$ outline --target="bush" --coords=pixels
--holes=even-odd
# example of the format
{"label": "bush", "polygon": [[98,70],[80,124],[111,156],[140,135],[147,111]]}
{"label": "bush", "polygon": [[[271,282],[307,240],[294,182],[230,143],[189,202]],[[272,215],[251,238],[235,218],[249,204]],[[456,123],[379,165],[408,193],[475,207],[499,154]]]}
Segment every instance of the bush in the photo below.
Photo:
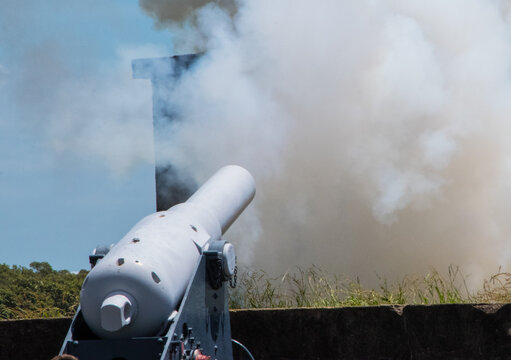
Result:
{"label": "bush", "polygon": [[82,283],[88,272],[83,270],[76,274],[65,271],[57,271],[52,269],[51,265],[46,262],[32,262],[29,268],[14,266],[10,267],[5,264],[0,264],[0,319],[19,319],[73,316],[79,303],[79,294]]}

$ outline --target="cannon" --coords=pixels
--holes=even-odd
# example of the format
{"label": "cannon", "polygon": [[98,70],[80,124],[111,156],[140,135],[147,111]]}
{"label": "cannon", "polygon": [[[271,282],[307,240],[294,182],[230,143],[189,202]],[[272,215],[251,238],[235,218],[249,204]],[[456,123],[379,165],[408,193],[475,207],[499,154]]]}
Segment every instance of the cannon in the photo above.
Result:
{"label": "cannon", "polygon": [[63,343],[60,354],[71,354],[82,360],[104,360],[195,359],[199,360],[216,359],[232,359],[232,348],[228,304],[228,286],[233,283],[236,271],[236,258],[233,245],[221,237],[251,201],[255,194],[255,183],[249,172],[242,167],[231,165],[222,168],[214,175],[185,202],[174,206],[167,210],[154,213],[142,219],[116,244],[110,248],[97,249],[90,257],[92,268],[82,285],[80,296],[80,304]]}

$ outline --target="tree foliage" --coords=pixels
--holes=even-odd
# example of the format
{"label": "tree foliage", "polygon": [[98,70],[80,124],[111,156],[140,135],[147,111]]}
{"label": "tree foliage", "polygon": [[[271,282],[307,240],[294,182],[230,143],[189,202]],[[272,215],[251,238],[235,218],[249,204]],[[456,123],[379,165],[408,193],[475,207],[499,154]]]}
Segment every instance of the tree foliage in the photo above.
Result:
{"label": "tree foliage", "polygon": [[66,270],[56,271],[46,262],[32,262],[29,268],[14,265],[10,267],[5,264],[0,264],[0,319],[22,319],[54,317],[72,316],[78,305],[81,285],[88,272],[83,270],[76,274]]}

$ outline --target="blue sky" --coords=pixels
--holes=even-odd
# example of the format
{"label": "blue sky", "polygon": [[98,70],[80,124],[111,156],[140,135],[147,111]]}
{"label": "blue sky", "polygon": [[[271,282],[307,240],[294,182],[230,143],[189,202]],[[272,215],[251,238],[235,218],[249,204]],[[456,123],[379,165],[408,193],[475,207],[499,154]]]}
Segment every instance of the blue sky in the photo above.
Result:
{"label": "blue sky", "polygon": [[[101,143],[87,146],[93,139],[80,134],[78,150],[73,148],[73,129],[87,127],[87,121],[74,123],[74,118],[87,119],[89,106],[95,117],[102,110],[93,104],[104,101],[122,113],[123,103],[130,102],[128,96],[117,90],[119,101],[107,101],[104,88],[122,89],[120,82],[140,87],[142,93],[148,93],[144,103],[145,124],[151,132],[150,86],[143,80],[131,80],[128,57],[151,57],[155,52],[143,50],[158,48],[160,53],[172,54],[171,33],[154,29],[152,20],[141,11],[136,0],[90,1],[68,0],[39,1],[35,0],[3,0],[0,6],[0,263],[26,266],[33,261],[47,261],[56,269],[76,270],[88,267],[88,254],[97,245],[117,242],[140,218],[154,210],[154,169],[147,157],[125,164],[121,170],[115,168],[120,155],[100,151]],[[65,124],[71,130],[62,133],[58,132],[59,115],[69,114],[69,109],[75,110]],[[59,109],[63,99],[74,104],[65,110]],[[89,105],[82,103],[85,94]],[[135,149],[128,155],[134,157]]]}

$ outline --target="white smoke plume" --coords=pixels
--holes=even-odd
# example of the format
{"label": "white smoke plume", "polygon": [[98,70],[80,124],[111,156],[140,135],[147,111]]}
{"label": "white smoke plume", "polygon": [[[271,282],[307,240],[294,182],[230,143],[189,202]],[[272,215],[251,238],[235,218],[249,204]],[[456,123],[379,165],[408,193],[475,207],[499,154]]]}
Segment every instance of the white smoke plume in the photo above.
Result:
{"label": "white smoke plume", "polygon": [[10,74],[5,71],[5,80],[2,79],[2,71],[0,67],[0,91],[3,87],[5,98],[1,100],[6,104],[10,102],[16,105],[16,111],[10,118],[6,114],[0,115],[0,123],[16,122],[25,128],[25,132],[43,143],[46,149],[50,149],[57,163],[63,164],[76,158],[89,159],[94,163],[100,164],[116,176],[124,175],[137,166],[153,162],[153,139],[150,83],[136,81],[132,80],[131,60],[141,54],[150,54],[150,56],[162,56],[163,50],[149,46],[119,48],[115,60],[97,67],[95,72],[87,72],[78,75],[70,71],[59,48],[45,44],[30,49],[28,54],[19,62],[19,70]]}
{"label": "white smoke plume", "polygon": [[153,137],[151,107],[151,91],[149,83],[132,80],[131,60],[141,54],[149,54],[153,56],[161,56],[163,50],[148,46],[138,46],[118,50],[117,62],[92,75],[78,80],[72,78],[61,83],[55,95],[57,105],[53,108],[45,131],[50,145],[60,153],[72,153],[89,156],[102,160],[115,175],[122,175],[138,165],[153,162]]}
{"label": "white smoke plume", "polygon": [[[375,272],[389,277],[426,271],[430,266],[445,270],[449,264],[457,264],[476,279],[494,271],[501,265],[508,269],[511,258],[511,137],[511,24],[510,1],[464,0],[299,1],[239,0],[236,15],[212,2],[193,10],[206,54],[169,95],[183,121],[172,129],[174,141],[169,145],[168,162],[195,174],[199,182],[223,164],[236,163],[248,168],[255,176],[259,188],[254,207],[231,235],[243,260],[251,260],[253,267],[278,272],[314,264],[329,270],[372,279]],[[168,1],[164,12],[156,8],[154,0],[140,2],[162,23],[182,19],[181,1]]]}
{"label": "white smoke plume", "polygon": [[[95,6],[77,0],[66,2],[65,6],[58,1],[41,2],[36,0],[5,0],[0,3],[0,56],[0,127],[9,128],[37,143],[57,167],[64,166],[65,161],[79,162],[83,159],[117,175],[125,174],[139,165],[153,162],[151,98],[151,86],[149,82],[134,81],[132,77],[131,59],[143,56],[158,57],[168,53],[164,46],[137,45],[135,40],[128,45],[118,34],[127,22],[129,10],[123,11],[125,5],[107,4]],[[104,19],[106,41],[99,38],[92,27],[102,24],[101,20],[88,22],[93,19]],[[20,147],[25,155],[29,144]],[[113,20],[110,14],[120,17]],[[82,22],[76,26],[75,21]]]}

